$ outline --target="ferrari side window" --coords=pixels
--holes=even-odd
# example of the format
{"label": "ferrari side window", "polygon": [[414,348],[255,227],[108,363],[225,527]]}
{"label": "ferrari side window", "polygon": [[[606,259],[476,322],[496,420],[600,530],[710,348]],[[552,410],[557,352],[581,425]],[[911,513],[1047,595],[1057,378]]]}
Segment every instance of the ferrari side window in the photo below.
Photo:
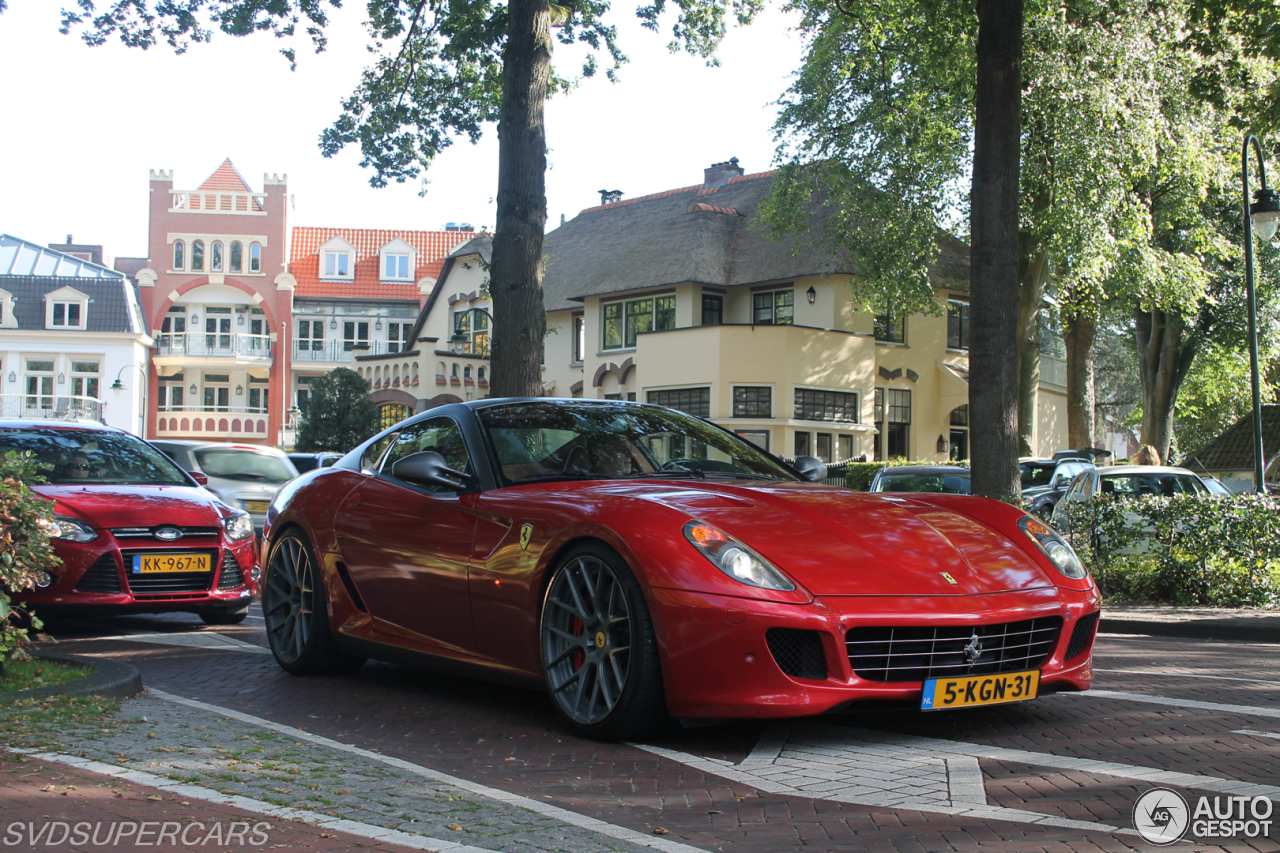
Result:
{"label": "ferrari side window", "polygon": [[459,471],[467,471],[468,457],[464,442],[457,424],[449,418],[436,418],[406,428],[401,431],[383,460],[382,472],[389,476],[391,467],[398,460],[414,453],[432,451],[441,454],[450,468]]}
{"label": "ferrari side window", "polygon": [[387,448],[397,437],[399,433],[393,433],[379,439],[371,444],[366,450],[362,456],[361,461],[361,470],[377,470],[379,460]]}

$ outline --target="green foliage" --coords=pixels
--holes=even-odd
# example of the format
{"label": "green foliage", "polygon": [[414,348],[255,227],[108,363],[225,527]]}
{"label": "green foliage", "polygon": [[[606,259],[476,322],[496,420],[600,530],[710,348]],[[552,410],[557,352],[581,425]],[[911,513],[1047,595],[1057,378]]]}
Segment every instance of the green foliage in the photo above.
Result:
{"label": "green foliage", "polygon": [[301,452],[333,451],[346,452],[379,431],[378,409],[369,398],[369,382],[348,368],[337,368],[313,381],[311,398],[301,418],[295,446]]}
{"label": "green foliage", "polygon": [[41,628],[40,622],[24,608],[11,606],[10,594],[33,588],[38,571],[51,571],[61,562],[53,553],[45,525],[52,517],[52,503],[33,492],[29,486],[42,482],[33,454],[10,451],[0,458],[0,671],[5,660],[12,658],[24,659],[28,624],[35,629]]}
{"label": "green foliage", "polygon": [[[845,468],[846,474],[845,485],[849,488],[861,491],[868,491],[875,476],[881,469],[911,465],[926,464],[915,460],[909,460],[900,456],[886,461],[854,462],[847,463]],[[964,465],[968,463],[944,463]]]}
{"label": "green foliage", "polygon": [[[1202,349],[1185,381],[1178,399],[1178,415],[1175,428],[1178,449],[1183,456],[1198,450],[1251,411],[1250,369],[1248,353],[1215,346]],[[1276,390],[1267,384],[1263,376],[1262,400],[1270,399]]]}
{"label": "green foliage", "polygon": [[1070,505],[1070,540],[1090,568],[1101,590],[1108,598],[1180,605],[1280,607],[1280,498],[1249,493],[1228,497],[1182,495],[1171,497],[1119,498],[1110,494]]}

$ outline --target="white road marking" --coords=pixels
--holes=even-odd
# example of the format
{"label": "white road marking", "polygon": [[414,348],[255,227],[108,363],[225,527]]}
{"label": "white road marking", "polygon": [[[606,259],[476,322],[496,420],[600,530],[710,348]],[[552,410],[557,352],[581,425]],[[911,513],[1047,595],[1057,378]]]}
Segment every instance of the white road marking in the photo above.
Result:
{"label": "white road marking", "polygon": [[1253,730],[1233,730],[1233,734],[1239,734],[1255,736],[1274,739],[1280,739],[1280,734]]}
{"label": "white road marking", "polygon": [[111,636],[94,637],[85,639],[113,641],[125,641],[196,648],[264,654],[271,654],[270,649],[240,640],[231,636],[215,632],[196,632],[130,633]]}
{"label": "white road marking", "polygon": [[281,733],[294,738],[363,757],[431,780],[444,782],[480,795],[553,818],[562,822],[634,844],[670,853],[705,853],[703,849],[653,836],[495,788],[450,775],[406,761],[343,743],[280,723],[196,700],[189,699],[149,687],[148,692],[162,699],[207,711]]}
{"label": "white road marking", "polygon": [[1280,708],[1219,703],[1141,694],[1092,689],[1085,692],[1062,693],[1057,695],[1068,696],[1114,699],[1183,708],[1274,718],[1280,718]]}
{"label": "white road marking", "polygon": [[1195,674],[1171,671],[1132,670],[1116,669],[1102,669],[1095,667],[1093,671],[1120,674],[1128,674],[1149,675],[1184,678],[1222,680],[1275,685],[1280,687],[1280,682],[1273,680],[1256,679],[1213,675]]}
{"label": "white road marking", "polygon": [[494,853],[489,849],[476,847],[438,838],[412,834],[359,822],[337,818],[306,810],[282,807],[266,802],[237,795],[224,794],[205,787],[175,782],[165,777],[64,754],[43,753],[32,750],[5,747],[8,751],[27,755],[47,762],[64,764],[174,794],[182,798],[229,806],[244,812],[285,820],[306,823],[317,827],[420,850],[442,853]]}

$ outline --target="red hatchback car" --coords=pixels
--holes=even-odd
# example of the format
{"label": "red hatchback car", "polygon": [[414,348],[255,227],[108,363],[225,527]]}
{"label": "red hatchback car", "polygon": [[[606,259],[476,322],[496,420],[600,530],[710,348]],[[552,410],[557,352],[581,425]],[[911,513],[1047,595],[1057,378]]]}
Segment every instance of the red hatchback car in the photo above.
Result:
{"label": "red hatchback car", "polygon": [[12,420],[0,422],[0,452],[31,451],[42,465],[46,482],[33,490],[54,502],[54,520],[49,529],[55,553],[63,562],[44,574],[37,588],[14,597],[44,611],[65,608],[89,608],[109,612],[191,611],[210,624],[234,624],[244,620],[261,574],[256,562],[254,528],[248,513],[226,506],[166,456],[147,443],[121,430],[86,423]]}

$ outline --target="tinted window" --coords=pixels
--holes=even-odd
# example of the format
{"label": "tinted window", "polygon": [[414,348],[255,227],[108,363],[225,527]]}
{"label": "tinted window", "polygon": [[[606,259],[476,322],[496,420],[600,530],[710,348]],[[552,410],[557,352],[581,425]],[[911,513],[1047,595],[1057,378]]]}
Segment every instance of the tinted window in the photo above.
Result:
{"label": "tinted window", "polygon": [[377,469],[379,460],[386,449],[394,442],[399,433],[392,433],[376,440],[369,445],[361,456],[361,469]]}
{"label": "tinted window", "polygon": [[970,477],[968,473],[890,473],[882,474],[876,485],[876,492],[921,492],[963,494],[970,494]]}
{"label": "tinted window", "polygon": [[193,454],[202,472],[211,477],[238,480],[283,483],[296,476],[295,471],[285,459],[271,454],[236,448],[208,448],[195,450]]}
{"label": "tinted window", "polygon": [[1050,482],[1056,466],[1051,463],[1021,463],[1020,472],[1022,489],[1041,486],[1047,486]]}
{"label": "tinted window", "polygon": [[172,460],[141,440],[126,434],[92,430],[62,429],[34,430],[0,430],[0,454],[10,451],[31,451],[43,467],[42,474],[50,484],[190,485],[190,481]]}
{"label": "tinted window", "polygon": [[507,483],[546,478],[618,478],[666,472],[674,476],[710,475],[755,476],[794,481],[796,475],[753,445],[697,419],[675,411],[647,406],[580,404],[518,403],[483,409],[476,412],[498,457],[501,474]]}
{"label": "tinted window", "polygon": [[[390,476],[395,462],[414,453],[430,451],[438,453],[443,456],[447,465],[456,471],[467,471],[468,457],[463,439],[456,423],[449,418],[437,418],[403,428],[382,462],[382,472]],[[442,487],[431,488],[450,493],[455,491]]]}
{"label": "tinted window", "polygon": [[1171,496],[1181,494],[1198,494],[1208,491],[1197,477],[1191,474],[1169,473],[1148,473],[1144,474],[1108,474],[1101,477],[1101,493],[1133,497],[1150,496]]}

